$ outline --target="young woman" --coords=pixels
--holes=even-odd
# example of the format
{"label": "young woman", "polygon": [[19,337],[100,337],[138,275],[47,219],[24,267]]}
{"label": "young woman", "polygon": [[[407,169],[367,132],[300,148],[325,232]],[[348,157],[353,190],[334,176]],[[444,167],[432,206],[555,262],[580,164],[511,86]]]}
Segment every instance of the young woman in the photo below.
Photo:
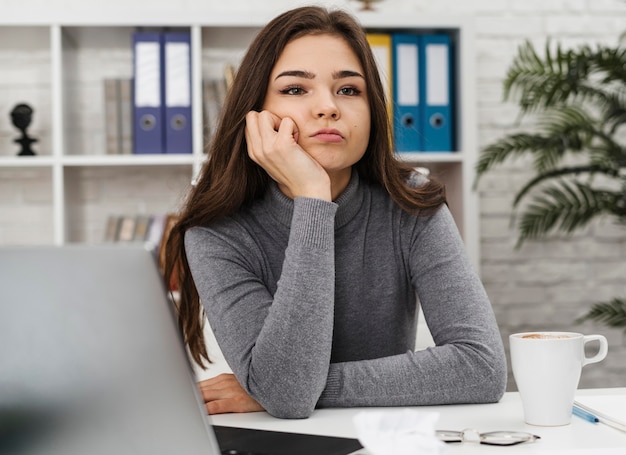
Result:
{"label": "young woman", "polygon": [[[280,418],[304,418],[317,407],[396,406],[492,402],[500,399],[506,383],[506,363],[500,334],[485,290],[468,260],[440,184],[420,176],[394,156],[383,89],[364,31],[349,14],[316,7],[301,7],[282,14],[265,27],[251,45],[239,69],[229,95],[205,165],[168,240],[166,276],[176,271],[180,289],[179,320],[193,358],[202,365],[208,358],[202,335],[203,308],[233,374],[202,381],[200,387],[209,413],[264,410]],[[436,346],[414,353],[417,313],[420,303]]]}

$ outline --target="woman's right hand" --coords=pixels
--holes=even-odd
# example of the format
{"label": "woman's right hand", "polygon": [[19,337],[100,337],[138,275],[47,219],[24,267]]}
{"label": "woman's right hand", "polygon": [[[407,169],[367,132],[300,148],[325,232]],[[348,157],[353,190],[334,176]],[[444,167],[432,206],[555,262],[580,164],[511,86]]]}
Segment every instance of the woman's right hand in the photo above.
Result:
{"label": "woman's right hand", "polygon": [[233,374],[224,373],[212,378],[198,382],[197,384],[205,405],[208,414],[237,413],[264,411],[263,407],[247,393],[237,380]]}
{"label": "woman's right hand", "polygon": [[294,121],[287,117],[281,118],[270,112],[265,110],[260,112],[250,111],[246,116],[246,128],[245,133],[247,144],[248,153],[251,159],[262,167],[278,184],[281,189],[287,196],[294,198],[298,196],[316,198],[331,201],[331,190],[330,179],[327,173],[298,143],[298,128]]}

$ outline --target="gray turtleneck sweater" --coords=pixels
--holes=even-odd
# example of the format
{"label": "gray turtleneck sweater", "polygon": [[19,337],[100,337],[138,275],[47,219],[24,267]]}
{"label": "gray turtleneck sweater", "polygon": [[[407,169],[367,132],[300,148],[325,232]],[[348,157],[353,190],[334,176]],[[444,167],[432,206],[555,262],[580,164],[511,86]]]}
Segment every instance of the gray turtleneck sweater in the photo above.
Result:
{"label": "gray turtleneck sweater", "polygon": [[[466,254],[455,224],[445,205],[432,216],[416,217],[402,210],[380,186],[366,184],[355,171],[347,188],[334,203],[310,198],[287,199],[273,183],[263,199],[233,215],[205,227],[191,228],[184,237],[191,272],[211,327],[227,362],[244,388],[273,416],[296,419],[309,416],[315,407],[398,406],[493,402],[501,398],[506,382],[506,362],[501,338],[488,297]],[[414,353],[417,309],[420,303],[436,346]]]}

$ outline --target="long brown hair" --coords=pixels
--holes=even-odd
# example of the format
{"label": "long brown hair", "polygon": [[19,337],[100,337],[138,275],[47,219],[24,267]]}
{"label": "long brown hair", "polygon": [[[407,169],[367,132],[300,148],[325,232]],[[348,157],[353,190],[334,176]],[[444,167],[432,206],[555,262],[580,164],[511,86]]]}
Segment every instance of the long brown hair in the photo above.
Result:
{"label": "long brown hair", "polygon": [[341,37],[349,44],[363,66],[371,118],[371,131],[367,150],[355,167],[362,179],[382,186],[402,209],[416,213],[430,212],[445,202],[444,186],[433,180],[417,188],[409,187],[406,182],[413,169],[396,158],[390,139],[390,127],[384,92],[374,58],[362,27],[346,12],[318,7],[299,7],[277,17],[261,30],[250,46],[238,70],[224,104],[221,117],[208,152],[209,157],[202,169],[196,184],[191,190],[167,241],[164,273],[167,278],[175,277],[180,293],[177,304],[179,324],[193,359],[202,367],[209,360],[203,336],[204,316],[199,297],[190,272],[184,245],[184,234],[190,227],[205,225],[236,212],[243,206],[251,203],[265,193],[270,182],[268,174],[248,157],[244,132],[246,115],[249,111],[262,109],[272,69],[286,45],[298,37],[313,34],[329,34]]}

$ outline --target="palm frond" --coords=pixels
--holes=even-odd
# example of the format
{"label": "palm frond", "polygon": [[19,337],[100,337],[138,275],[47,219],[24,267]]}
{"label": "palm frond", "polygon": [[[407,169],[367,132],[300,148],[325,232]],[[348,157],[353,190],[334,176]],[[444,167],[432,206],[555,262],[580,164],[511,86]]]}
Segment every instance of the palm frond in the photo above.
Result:
{"label": "palm frond", "polygon": [[597,48],[590,57],[593,62],[593,68],[595,72],[603,74],[605,76],[600,82],[604,84],[614,81],[619,81],[626,82],[626,47],[622,46],[613,47],[603,46],[598,46]]}
{"label": "palm frond", "polygon": [[589,320],[598,322],[610,327],[618,327],[623,328],[626,332],[626,299],[618,298],[613,298],[611,301],[594,303],[591,307],[588,312],[576,320],[577,323],[581,323]]}
{"label": "palm frond", "polygon": [[483,149],[476,166],[477,180],[492,167],[518,155],[522,155],[529,151],[534,157],[534,167],[537,172],[542,173],[555,168],[568,151],[579,152],[590,146],[594,137],[603,137],[604,133],[598,129],[598,122],[594,119],[581,108],[572,106],[566,106],[558,109],[551,109],[538,118],[538,132],[534,134],[524,133],[512,134],[504,137],[491,144]]}
{"label": "palm frond", "polygon": [[597,174],[602,174],[612,179],[620,177],[619,172],[619,168],[616,169],[612,162],[608,161],[595,163],[587,165],[564,167],[547,171],[537,175],[525,184],[518,192],[515,197],[513,204],[514,207],[518,206],[522,199],[531,191],[545,181],[552,180],[556,178],[584,175],[593,176]]}
{"label": "palm frond", "polygon": [[568,181],[561,179],[551,185],[542,188],[520,215],[519,228],[520,232],[516,248],[519,248],[525,240],[538,238],[554,230],[559,230],[569,234],[575,230],[586,226],[594,217],[604,213],[611,214],[611,204],[614,204],[614,198],[621,195],[616,193],[603,190],[597,190],[584,183],[573,181]]}
{"label": "palm frond", "polygon": [[582,81],[578,89],[577,96],[568,100],[568,104],[575,105],[579,105],[589,100],[589,104],[594,106],[597,111],[601,113],[601,119],[605,130],[610,134],[614,134],[617,128],[626,123],[626,86],[624,81],[618,85],[610,84],[603,86],[596,84],[592,85],[586,82]]}
{"label": "palm frond", "polygon": [[[599,46],[595,49],[585,45],[573,50],[564,51],[558,43],[553,50],[549,41],[547,41],[544,54],[541,58],[530,42],[526,41],[518,49],[518,53],[511,64],[504,83],[504,97],[506,101],[515,96],[523,112],[563,104],[574,99],[579,102],[587,98],[593,99],[602,104],[615,107],[624,106],[620,92],[626,82],[626,50],[622,48],[615,49],[605,46]],[[617,92],[612,91],[610,81]]]}
{"label": "palm frond", "polygon": [[530,41],[526,41],[518,49],[518,53],[508,71],[504,84],[504,95],[506,100],[515,95],[519,100],[519,104],[523,111],[527,111],[542,107],[551,106],[568,98],[572,92],[576,91],[577,85],[568,83],[573,73],[579,77],[582,72],[589,72],[584,58],[580,58],[573,52],[564,52],[558,44],[555,51],[550,50],[550,42],[546,42],[545,57],[540,57]]}
{"label": "palm frond", "polygon": [[529,151],[541,149],[542,151],[552,149],[554,146],[553,142],[541,135],[537,134],[520,133],[514,134],[501,138],[483,149],[476,166],[477,179],[486,172],[496,165],[501,163],[516,156],[522,155]]}
{"label": "palm frond", "polygon": [[596,143],[589,146],[587,150],[589,158],[589,163],[590,165],[608,169],[611,167],[612,171],[606,173],[616,176],[619,174],[621,169],[626,168],[626,147],[618,143],[610,136],[602,139],[602,143]]}
{"label": "palm frond", "polygon": [[603,137],[604,133],[596,120],[582,108],[577,106],[563,106],[558,108],[549,109],[539,118],[541,134],[545,137],[548,147],[539,153],[534,153],[534,167],[537,172],[543,172],[556,167],[567,152],[579,152],[588,148],[595,137]]}

